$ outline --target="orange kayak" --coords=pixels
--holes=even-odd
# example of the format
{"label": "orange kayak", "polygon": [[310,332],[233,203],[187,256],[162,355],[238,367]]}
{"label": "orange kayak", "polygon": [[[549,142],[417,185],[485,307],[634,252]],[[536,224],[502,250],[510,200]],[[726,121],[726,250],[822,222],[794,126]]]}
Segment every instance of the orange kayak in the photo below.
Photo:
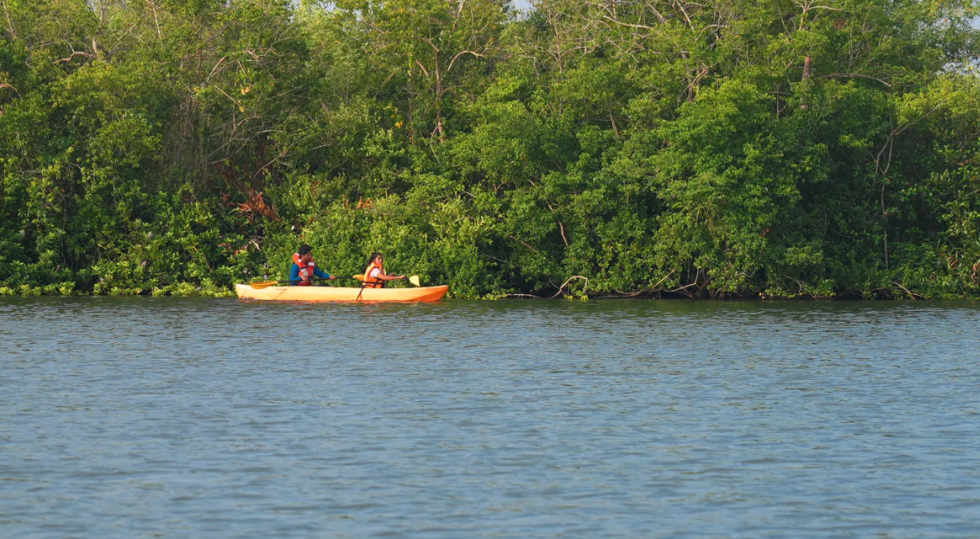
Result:
{"label": "orange kayak", "polygon": [[239,299],[278,301],[326,302],[432,302],[441,300],[448,292],[448,285],[426,287],[404,288],[362,288],[319,286],[274,286],[258,289],[246,284],[239,284],[235,286]]}

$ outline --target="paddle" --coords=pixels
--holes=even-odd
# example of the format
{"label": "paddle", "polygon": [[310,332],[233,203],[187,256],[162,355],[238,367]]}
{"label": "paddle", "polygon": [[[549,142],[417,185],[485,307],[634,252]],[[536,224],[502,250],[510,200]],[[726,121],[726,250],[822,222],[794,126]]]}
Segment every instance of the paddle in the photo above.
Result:
{"label": "paddle", "polygon": [[[353,275],[352,278],[362,282],[361,288],[355,301],[359,301],[366,286],[363,284],[364,276],[360,274],[357,275]],[[420,281],[418,275],[413,275],[408,278],[410,283],[416,286],[420,286]]]}
{"label": "paddle", "polygon": [[[416,274],[412,276],[408,277],[408,281],[415,286],[420,287],[420,278]],[[365,276],[359,274],[351,277],[359,281],[363,281]]]}
{"label": "paddle", "polygon": [[[270,281],[263,281],[261,282],[253,282],[249,285],[254,289],[262,289],[275,286],[288,286],[290,282]],[[416,275],[408,277],[408,281],[415,286],[420,287],[420,278]],[[363,282],[363,275],[354,275],[353,278]],[[314,277],[315,280],[329,280],[316,277]]]}
{"label": "paddle", "polygon": [[[254,289],[262,289],[274,286],[290,286],[290,282],[270,281],[264,281],[260,282],[253,282],[249,284]],[[311,278],[317,280],[329,281],[329,279],[325,279],[317,277]]]}

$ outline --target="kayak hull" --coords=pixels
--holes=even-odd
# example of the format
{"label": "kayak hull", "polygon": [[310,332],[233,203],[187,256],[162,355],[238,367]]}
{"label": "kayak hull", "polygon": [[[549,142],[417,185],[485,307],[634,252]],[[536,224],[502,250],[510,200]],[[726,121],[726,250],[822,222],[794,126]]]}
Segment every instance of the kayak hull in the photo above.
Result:
{"label": "kayak hull", "polygon": [[448,292],[448,285],[426,287],[406,288],[359,288],[320,286],[274,286],[255,290],[251,285],[237,284],[236,291],[238,298],[246,300],[320,302],[432,302],[441,300]]}

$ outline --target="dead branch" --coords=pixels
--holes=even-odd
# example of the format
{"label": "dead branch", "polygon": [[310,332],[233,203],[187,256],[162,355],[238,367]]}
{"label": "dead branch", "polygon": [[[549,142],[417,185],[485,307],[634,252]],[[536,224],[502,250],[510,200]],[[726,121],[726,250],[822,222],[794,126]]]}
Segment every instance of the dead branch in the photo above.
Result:
{"label": "dead branch", "polygon": [[673,274],[675,270],[671,270],[668,274],[659,281],[652,287],[651,291],[654,292],[658,291],[657,288],[663,283]]}
{"label": "dead branch", "polygon": [[925,299],[925,297],[919,294],[912,292],[902,285],[897,282],[893,282],[891,283],[898,287],[908,294],[913,300],[920,298]]}
{"label": "dead branch", "polygon": [[679,9],[683,16],[689,28],[692,30],[694,29],[692,21],[684,6],[683,2],[675,0],[674,5]]}
{"label": "dead branch", "polygon": [[258,169],[258,171],[254,174],[252,178],[253,180],[259,176],[262,172],[270,166],[278,161],[288,153],[288,148],[284,148],[277,156],[267,163]]}
{"label": "dead branch", "polygon": [[540,254],[540,251],[529,244],[523,241],[512,235],[509,235],[509,238],[518,242],[530,249],[536,253]]}
{"label": "dead branch", "polygon": [[788,275],[783,274],[782,276],[795,282],[798,286],[799,287],[797,296],[798,295],[802,295],[805,288],[804,284],[798,280]]}
{"label": "dead branch", "polygon": [[62,63],[71,62],[75,57],[80,56],[88,58],[92,60],[97,59],[97,55],[83,51],[73,51],[69,57],[61,59],[54,61],[55,65]]}
{"label": "dead branch", "polygon": [[692,287],[697,286],[697,282],[695,282],[688,285],[683,286],[672,290],[668,290],[665,292],[671,293],[682,292],[686,294],[691,295],[685,290]]}
{"label": "dead branch", "polygon": [[484,58],[484,55],[470,50],[465,50],[456,54],[451,60],[445,72],[448,73],[452,70],[453,66],[457,59],[466,54],[472,55],[478,58]]}
{"label": "dead branch", "polygon": [[227,55],[219,59],[219,60],[215,65],[207,77],[206,76],[205,82],[209,82],[212,77],[216,72],[219,67],[228,57]]}
{"label": "dead branch", "polygon": [[[873,80],[880,83],[891,89],[892,85],[879,78],[868,75],[856,73],[845,74],[837,73],[826,75],[819,77],[821,79],[835,79],[858,78]],[[804,72],[806,77],[807,72],[805,63]],[[806,59],[810,59],[809,55]]]}
{"label": "dead branch", "polygon": [[575,279],[581,279],[585,280],[585,285],[583,289],[583,294],[587,290],[588,284],[588,278],[579,275],[575,275],[566,280],[561,286],[558,290],[555,295],[548,299],[553,299],[560,295],[565,287],[571,281]]}
{"label": "dead branch", "polygon": [[15,39],[19,38],[12,23],[10,14],[8,6],[6,0],[3,0],[3,6],[10,35],[11,38]]}

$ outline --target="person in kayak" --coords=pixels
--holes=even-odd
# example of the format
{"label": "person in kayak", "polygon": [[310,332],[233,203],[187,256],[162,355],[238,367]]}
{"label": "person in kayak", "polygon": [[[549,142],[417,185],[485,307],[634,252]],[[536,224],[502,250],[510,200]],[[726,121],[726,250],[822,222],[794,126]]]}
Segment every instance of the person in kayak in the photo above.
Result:
{"label": "person in kayak", "polygon": [[298,252],[293,254],[293,263],[290,272],[289,284],[297,286],[310,286],[314,277],[329,280],[335,280],[337,276],[332,276],[322,271],[316,267],[312,257],[312,247],[305,244],[300,246]]}
{"label": "person in kayak", "polygon": [[383,288],[386,282],[394,280],[404,279],[405,275],[399,275],[395,276],[386,274],[383,268],[383,257],[381,253],[374,252],[370,257],[368,266],[363,277],[363,288]]}

